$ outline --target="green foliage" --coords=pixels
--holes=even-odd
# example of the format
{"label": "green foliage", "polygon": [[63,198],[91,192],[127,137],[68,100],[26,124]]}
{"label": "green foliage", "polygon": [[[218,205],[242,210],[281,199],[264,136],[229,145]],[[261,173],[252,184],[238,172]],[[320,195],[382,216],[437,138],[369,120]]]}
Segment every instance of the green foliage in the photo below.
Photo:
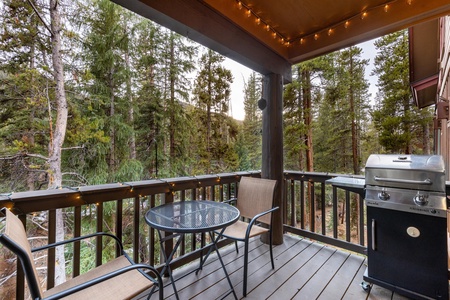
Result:
{"label": "green foliage", "polygon": [[261,169],[262,141],[262,114],[258,107],[258,100],[260,100],[262,96],[262,78],[255,73],[252,73],[248,79],[244,87],[244,105],[245,117],[242,126],[242,132],[238,138],[239,144],[237,144],[237,149],[239,160],[239,170],[257,170]]}
{"label": "green foliage", "polygon": [[372,115],[376,130],[379,132],[379,139],[380,143],[383,147],[383,152],[392,153],[423,153],[428,151],[426,145],[431,143],[431,141],[424,141],[421,137],[430,135],[426,132],[431,128],[432,114],[429,110],[419,110],[414,106],[409,86],[409,58],[408,37],[406,31],[401,31],[385,36],[376,41],[375,45],[378,51],[375,60],[375,67],[373,72],[378,76],[378,82],[379,92],[377,96],[377,103]]}
{"label": "green foliage", "polygon": [[324,98],[319,107],[316,130],[314,135],[316,139],[315,146],[316,170],[324,172],[339,172],[359,174],[361,170],[361,164],[366,158],[361,156],[362,140],[369,121],[368,117],[369,107],[368,83],[363,76],[369,60],[361,59],[361,48],[351,47],[326,56],[323,61],[326,67],[323,72]]}
{"label": "green foliage", "polygon": [[209,173],[215,173],[237,168],[238,164],[238,158],[236,154],[232,153],[234,146],[230,143],[235,141],[237,134],[232,132],[228,119],[224,114],[228,113],[230,97],[230,85],[233,80],[232,73],[221,65],[225,58],[211,50],[207,50],[200,58],[200,70],[196,78],[193,93],[195,105],[197,109],[194,112],[193,118],[198,122],[196,126],[198,130],[193,140],[198,147],[197,162],[199,167]]}

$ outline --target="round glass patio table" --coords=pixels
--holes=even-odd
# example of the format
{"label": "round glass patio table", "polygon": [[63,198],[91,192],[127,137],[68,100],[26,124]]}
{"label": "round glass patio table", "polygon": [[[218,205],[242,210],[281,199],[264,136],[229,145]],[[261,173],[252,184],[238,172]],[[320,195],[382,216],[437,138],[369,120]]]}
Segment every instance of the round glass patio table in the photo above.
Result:
{"label": "round glass patio table", "polygon": [[[213,250],[215,250],[227,279],[230,286],[230,291],[222,297],[224,298],[233,292],[234,299],[238,299],[218,249],[217,243],[226,227],[236,222],[240,216],[239,210],[235,207],[225,203],[206,200],[195,200],[191,201],[186,201],[167,203],[150,209],[145,215],[145,219],[148,225],[157,230],[162,253],[165,259],[165,264],[161,272],[163,274],[167,271],[173,287],[176,298],[179,299],[170,264],[185,234],[190,233],[208,233],[212,242],[201,249],[209,250],[206,255],[200,257],[200,265],[196,272],[202,269],[203,265]],[[178,239],[169,255],[168,256],[165,248],[165,241],[175,238]],[[219,234],[213,235],[216,230],[220,230]],[[163,235],[163,232],[168,232],[173,234]]]}

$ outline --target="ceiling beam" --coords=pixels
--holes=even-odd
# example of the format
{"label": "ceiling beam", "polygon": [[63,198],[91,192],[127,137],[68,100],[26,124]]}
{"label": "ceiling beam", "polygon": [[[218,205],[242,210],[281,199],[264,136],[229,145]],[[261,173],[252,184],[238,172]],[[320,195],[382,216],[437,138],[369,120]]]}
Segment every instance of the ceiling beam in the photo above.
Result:
{"label": "ceiling beam", "polygon": [[275,52],[232,22],[221,15],[201,1],[187,0],[111,0],[114,2],[175,32],[201,44],[251,69],[264,75],[273,73],[282,75],[286,82],[291,81],[291,65],[288,60]]}

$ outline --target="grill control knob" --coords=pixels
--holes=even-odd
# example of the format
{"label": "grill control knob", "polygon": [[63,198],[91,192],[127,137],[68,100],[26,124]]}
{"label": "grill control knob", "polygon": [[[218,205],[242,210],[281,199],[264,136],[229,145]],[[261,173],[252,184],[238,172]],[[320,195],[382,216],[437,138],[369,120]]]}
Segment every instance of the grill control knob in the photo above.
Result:
{"label": "grill control knob", "polygon": [[428,203],[427,196],[422,194],[420,194],[418,193],[413,199],[415,204],[419,206],[424,206]]}
{"label": "grill control knob", "polygon": [[382,190],[382,191],[378,193],[378,198],[381,200],[385,201],[390,199],[390,194],[384,190]]}

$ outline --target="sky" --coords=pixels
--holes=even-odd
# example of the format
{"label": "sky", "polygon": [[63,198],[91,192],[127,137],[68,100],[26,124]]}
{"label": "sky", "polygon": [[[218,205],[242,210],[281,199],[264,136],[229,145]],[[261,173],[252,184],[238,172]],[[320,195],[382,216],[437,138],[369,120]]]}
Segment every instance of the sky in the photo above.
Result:
{"label": "sky", "polygon": [[[231,86],[231,102],[230,113],[232,117],[238,120],[243,120],[245,116],[244,109],[243,96],[244,84],[248,79],[252,71],[252,70],[228,58],[227,57],[223,65],[232,72],[234,80]],[[377,90],[376,84],[377,80],[377,76],[371,76],[370,73],[372,72],[374,59],[376,52],[375,48],[373,44],[375,40],[371,40],[357,45],[363,49],[363,53],[361,57],[364,59],[369,59],[369,65],[366,69],[365,77],[369,82],[369,92],[371,95],[371,99],[373,103]]]}

